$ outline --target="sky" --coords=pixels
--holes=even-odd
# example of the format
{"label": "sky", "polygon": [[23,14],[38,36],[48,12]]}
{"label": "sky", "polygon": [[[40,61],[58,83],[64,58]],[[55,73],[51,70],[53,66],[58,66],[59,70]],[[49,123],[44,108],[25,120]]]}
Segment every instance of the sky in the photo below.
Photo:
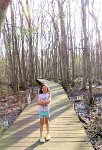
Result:
{"label": "sky", "polygon": [[[81,15],[80,17],[81,12],[80,14],[81,10],[80,3],[81,0],[71,0],[71,7],[72,17],[73,15],[71,22],[72,30],[75,26],[76,25],[76,33],[75,33],[77,36],[77,40],[80,39],[81,34],[80,33],[80,27],[81,23],[80,19]],[[30,8],[32,8],[29,10],[32,10],[32,15],[35,15],[36,13],[39,9],[41,5],[41,3],[44,4],[44,9],[42,9],[40,13],[42,13],[42,12],[47,10],[48,9],[48,5],[47,5],[46,1],[50,2],[48,3],[50,4],[52,0],[33,0],[29,0],[30,4]],[[98,18],[99,22],[98,23],[98,25],[101,32],[102,26],[102,0],[94,0],[94,10],[95,14]],[[89,29],[91,34],[91,29],[92,31],[95,25],[91,16],[90,15],[89,24]],[[46,13],[44,14],[46,14],[46,19],[49,26],[51,20],[50,16]],[[10,17],[10,8],[8,8],[7,15],[8,20]],[[56,11],[57,15],[58,13],[57,6],[55,6],[55,10],[53,11]],[[91,5],[90,4],[89,6],[90,12],[92,9]],[[25,3],[25,0],[22,0],[24,6]],[[18,1],[14,0],[12,1],[15,3]],[[89,0],[89,3],[91,3],[92,0]],[[33,10],[32,7],[32,6],[34,6]],[[64,10],[65,12],[65,8],[64,6]],[[19,27],[19,23],[18,21],[18,25]],[[67,3],[68,0],[66,0]],[[31,4],[35,3],[34,4],[34,5]],[[1,41],[0,41],[1,43],[3,42]],[[26,11],[26,8],[25,9]],[[75,23],[76,21],[76,24]],[[91,38],[91,35],[90,36]]]}
{"label": "sky", "polygon": [[[46,2],[46,1],[50,2],[48,3],[50,4],[52,0],[33,0],[29,0],[31,9],[33,11],[31,12],[33,15],[36,10],[37,12],[42,2],[43,5],[44,3],[44,9],[47,10],[48,6]],[[94,0],[94,11],[96,16],[98,16],[99,22],[99,26],[102,26],[102,16],[101,18],[102,14],[102,0]],[[74,16],[75,14],[75,16],[78,20],[78,16],[80,16],[80,1],[82,0],[69,0],[72,1],[71,4],[71,11]],[[10,10],[8,7],[7,15],[8,19],[10,16]],[[89,7],[90,11],[92,10],[91,4]],[[25,3],[25,0],[22,0],[24,6]],[[56,13],[57,11],[57,7],[55,7]],[[13,0],[14,3],[16,3],[16,0]],[[92,0],[89,0],[89,4],[91,1]],[[51,17],[47,14],[49,18]],[[32,7],[32,6],[34,6],[33,10]],[[31,4],[34,3],[34,5]],[[65,1],[67,2],[68,0]],[[92,19],[91,17],[90,19]],[[77,23],[79,23],[78,21]]]}

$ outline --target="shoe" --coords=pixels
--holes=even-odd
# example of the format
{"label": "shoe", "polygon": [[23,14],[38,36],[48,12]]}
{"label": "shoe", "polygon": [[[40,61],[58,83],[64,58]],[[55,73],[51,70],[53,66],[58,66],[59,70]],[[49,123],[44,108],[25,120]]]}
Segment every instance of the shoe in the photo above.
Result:
{"label": "shoe", "polygon": [[45,141],[44,137],[40,137],[40,141],[41,143],[45,143]]}
{"label": "shoe", "polygon": [[46,141],[49,141],[51,138],[48,134],[46,137]]}

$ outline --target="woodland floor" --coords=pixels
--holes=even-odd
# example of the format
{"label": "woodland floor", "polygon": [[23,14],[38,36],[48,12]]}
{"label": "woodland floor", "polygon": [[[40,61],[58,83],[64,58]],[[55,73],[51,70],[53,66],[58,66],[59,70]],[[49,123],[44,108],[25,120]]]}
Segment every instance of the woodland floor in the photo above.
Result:
{"label": "woodland floor", "polygon": [[73,103],[73,106],[80,120],[81,121],[86,132],[91,141],[92,145],[93,145],[95,150],[102,150],[102,94],[95,95],[94,100],[94,101],[93,105],[89,106],[88,99],[88,93],[87,89],[86,91],[81,90],[80,86],[72,88],[71,89],[70,87],[68,91],[67,92],[67,93],[69,97],[70,102]]}
{"label": "woodland floor", "polygon": [[33,88],[29,87],[27,90],[23,91],[19,91],[17,94],[13,95],[9,93],[10,94],[6,94],[6,96],[1,96],[0,99],[0,135],[2,135],[13,123],[22,112],[30,103],[36,95],[36,94],[38,90],[38,86],[34,86]]}

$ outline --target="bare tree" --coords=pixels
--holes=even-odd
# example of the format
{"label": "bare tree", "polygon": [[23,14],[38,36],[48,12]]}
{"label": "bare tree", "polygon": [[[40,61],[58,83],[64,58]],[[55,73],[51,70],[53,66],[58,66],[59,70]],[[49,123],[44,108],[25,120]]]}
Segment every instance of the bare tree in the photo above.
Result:
{"label": "bare tree", "polygon": [[6,11],[9,4],[11,0],[0,0],[0,31],[1,33],[1,28],[3,21],[6,17]]}
{"label": "bare tree", "polygon": [[60,54],[61,58],[61,63],[62,75],[61,79],[62,77],[62,83],[63,87],[67,89],[68,83],[68,77],[67,79],[68,75],[67,62],[67,39],[65,26],[64,15],[63,6],[65,1],[60,0],[62,1],[57,0],[59,13],[60,21],[61,35],[61,56]]}

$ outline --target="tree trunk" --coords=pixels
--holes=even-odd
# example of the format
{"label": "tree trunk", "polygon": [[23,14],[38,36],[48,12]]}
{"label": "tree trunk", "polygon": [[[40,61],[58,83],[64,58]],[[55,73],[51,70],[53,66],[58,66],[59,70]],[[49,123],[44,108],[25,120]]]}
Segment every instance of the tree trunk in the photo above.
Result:
{"label": "tree trunk", "polygon": [[86,8],[85,1],[81,0],[82,14],[82,21],[83,33],[83,37],[84,39],[82,49],[83,47],[83,89],[86,89],[87,75],[87,44],[88,40],[87,42],[88,39],[87,34],[86,21]]}
{"label": "tree trunk", "polygon": [[0,0],[0,34],[1,32],[3,20],[6,18],[6,11],[9,4],[11,0]]}
{"label": "tree trunk", "polygon": [[61,61],[62,65],[61,63],[62,75],[62,85],[66,90],[68,86],[68,77],[67,79],[68,75],[68,71],[67,73],[68,70],[67,65],[67,39],[65,27],[64,17],[63,6],[64,3],[61,1],[61,2],[58,0],[57,0],[59,13],[60,19],[61,34],[61,49],[62,53],[61,57]]}

